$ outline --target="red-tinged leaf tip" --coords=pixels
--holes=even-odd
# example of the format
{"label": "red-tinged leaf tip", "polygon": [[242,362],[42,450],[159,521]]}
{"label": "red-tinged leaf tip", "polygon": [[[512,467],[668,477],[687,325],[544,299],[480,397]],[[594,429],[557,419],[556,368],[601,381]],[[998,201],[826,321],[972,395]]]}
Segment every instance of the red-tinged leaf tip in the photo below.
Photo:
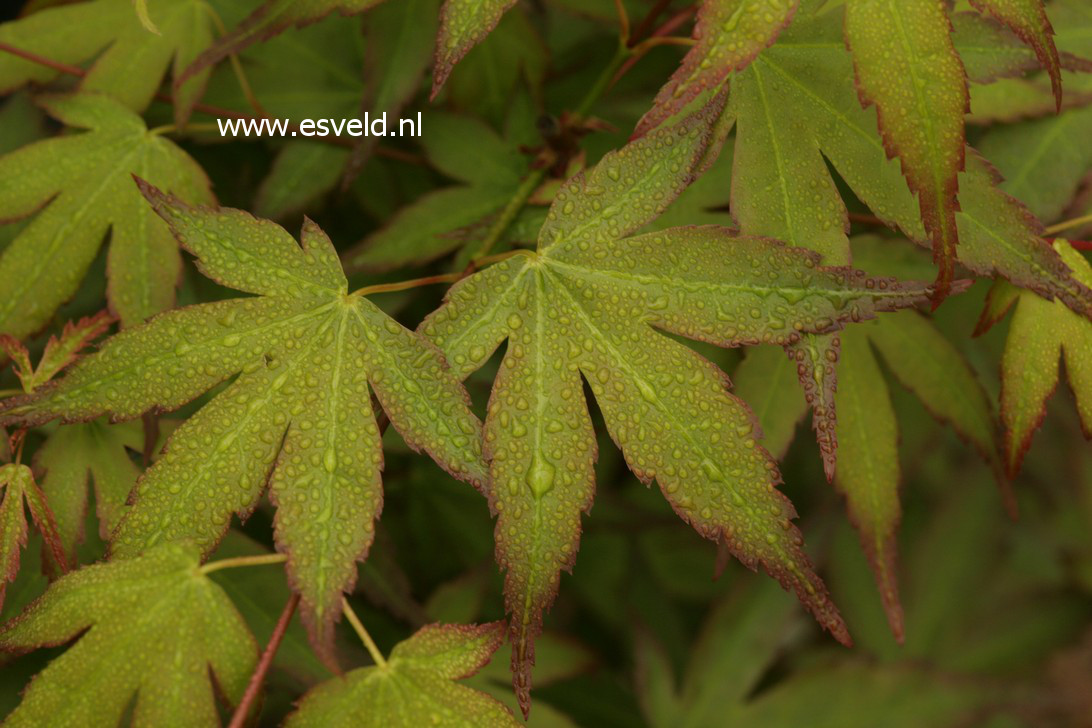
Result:
{"label": "red-tinged leaf tip", "polygon": [[898,581],[896,525],[887,535],[869,534],[858,526],[862,544],[873,572],[890,629],[898,644],[904,644],[905,638],[904,612],[899,595]]}
{"label": "red-tinged leaf tip", "polygon": [[[11,360],[14,372],[26,391],[28,387],[28,383],[33,379],[33,367],[30,360],[29,350],[16,338],[7,334],[0,334],[0,351]],[[0,367],[4,363],[0,361]]]}
{"label": "red-tinged leaf tip", "polygon": [[958,233],[955,214],[958,210],[958,174],[965,168],[965,137],[964,116],[969,110],[969,95],[965,70],[951,39],[951,26],[944,3],[939,0],[904,0],[895,4],[873,0],[854,0],[846,5],[845,40],[852,51],[858,92],[863,107],[876,106],[880,132],[889,158],[899,157],[908,185],[918,198],[923,224],[931,241],[938,274],[932,297],[934,310],[949,293],[954,274]]}
{"label": "red-tinged leaf tip", "polygon": [[840,341],[837,335],[804,336],[797,342],[785,348],[789,358],[796,363],[798,379],[804,391],[806,402],[813,412],[813,427],[820,450],[826,478],[831,483],[834,479],[837,457],[837,415],[835,401],[837,386],[837,365],[840,348]]}
{"label": "red-tinged leaf tip", "polygon": [[643,136],[683,109],[703,92],[720,84],[733,72],[746,67],[760,53],[774,42],[782,30],[790,24],[798,7],[798,0],[762,0],[756,3],[743,0],[705,0],[699,9],[694,30],[695,45],[686,55],[678,69],[658,93],[652,107],[638,123],[634,136]]}
{"label": "red-tinged leaf tip", "polygon": [[441,10],[440,27],[437,37],[433,82],[430,94],[430,101],[435,99],[457,63],[477,44],[486,38],[509,9],[515,5],[516,0],[446,0]]}
{"label": "red-tinged leaf tip", "polygon": [[1019,298],[1019,289],[1002,279],[998,279],[994,283],[987,294],[984,306],[974,329],[973,336],[977,337],[986,333],[996,324],[1001,321],[1012,308]]}
{"label": "red-tinged leaf tip", "polygon": [[1047,72],[1050,78],[1057,111],[1062,111],[1063,94],[1060,56],[1054,40],[1055,32],[1047,14],[1042,0],[971,0],[971,4],[981,12],[988,13],[1011,30],[1033,50],[1041,65]]}

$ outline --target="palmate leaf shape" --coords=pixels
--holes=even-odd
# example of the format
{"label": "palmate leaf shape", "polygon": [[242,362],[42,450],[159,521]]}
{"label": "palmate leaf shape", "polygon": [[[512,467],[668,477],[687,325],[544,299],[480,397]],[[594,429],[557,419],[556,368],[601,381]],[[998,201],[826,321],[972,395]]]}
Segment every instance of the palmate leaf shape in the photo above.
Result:
{"label": "palmate leaf shape", "polygon": [[152,409],[171,411],[230,378],[231,384],[172,434],[163,457],[139,480],[132,507],[113,535],[112,555],[131,558],[160,542],[191,540],[207,555],[229,527],[232,512],[247,516],[268,484],[277,508],[274,531],[279,547],[288,554],[287,573],[302,599],[302,615],[321,654],[331,659],[332,623],[340,612],[340,594],[356,581],[356,561],[366,554],[381,506],[382,442],[370,404],[369,387],[394,425],[412,447],[425,450],[454,475],[481,486],[487,476],[480,455],[480,422],[469,412],[467,396],[434,347],[401,326],[366,299],[350,293],[331,241],[311,221],[304,223],[301,248],[282,228],[241,211],[192,208],[141,182],[144,193],[206,275],[227,286],[256,295],[172,310],[108,340],[100,352],[79,362],[57,385],[0,407],[3,422],[38,423],[57,417],[76,422],[108,414],[115,420],[130,419]]}
{"label": "palmate leaf shape", "polygon": [[18,652],[77,641],[33,679],[18,707],[6,718],[4,726],[117,726],[135,701],[130,724],[139,728],[218,725],[217,692],[235,704],[241,697],[257,657],[257,647],[245,623],[224,592],[199,570],[197,549],[172,544],[159,547],[138,558],[87,566],[58,580],[20,616],[0,628],[0,650]]}
{"label": "palmate leaf shape", "polygon": [[703,0],[698,12],[694,32],[696,43],[684,58],[680,66],[656,96],[653,106],[638,123],[635,135],[642,135],[680,111],[702,93],[719,85],[733,72],[743,68],[776,39],[781,30],[790,23],[798,7],[798,0]]}
{"label": "palmate leaf shape", "polygon": [[[1032,293],[998,281],[991,290],[976,333],[981,333],[1000,320],[1015,307],[1001,363],[1002,384],[1001,399],[1002,420],[1005,426],[1005,465],[1011,476],[1018,472],[1035,433],[1045,417],[1047,401],[1057,387],[1059,379],[1059,359],[1064,358],[1067,376],[1075,397],[1085,437],[1092,438],[1092,324],[1055,302],[1047,301]],[[1064,239],[1055,239],[1054,246],[1072,268],[1078,278],[1092,286],[1092,269],[1087,260]]]}
{"label": "palmate leaf shape", "polygon": [[[152,100],[170,66],[175,77],[212,43],[215,33],[215,18],[212,8],[224,4],[218,0],[173,0],[146,0],[147,18],[156,26],[158,33],[149,32],[135,11],[133,0],[90,0],[48,8],[0,26],[0,41],[58,62],[76,65],[94,59],[80,85],[81,90],[106,92],[134,111],[142,111]],[[0,56],[0,92],[7,92],[31,81],[50,81],[58,75],[58,71],[9,54]],[[176,114],[183,120],[202,93],[208,74],[207,69],[175,87]]]}
{"label": "palmate leaf shape", "polygon": [[[854,69],[843,39],[843,8],[835,7],[820,13],[818,0],[802,0],[796,18],[775,43],[733,78],[728,114],[736,121],[735,162],[731,194],[732,212],[743,232],[770,236],[827,253],[846,250],[847,211],[829,171],[827,161],[873,213],[921,244],[929,240],[912,193],[902,178],[897,161],[888,160],[872,109],[862,110],[853,87]],[[954,215],[959,232],[958,259],[965,267],[983,276],[1002,276],[1017,284],[1061,301],[1081,315],[1092,317],[1092,290],[1074,278],[1060,256],[1040,237],[1041,227],[1021,204],[999,189],[996,173],[977,153],[968,150],[966,168],[959,176],[960,208]]]}
{"label": "palmate leaf shape", "polygon": [[477,673],[490,659],[503,640],[504,623],[496,622],[477,626],[435,624],[424,627],[408,639],[395,646],[386,664],[356,669],[316,687],[304,696],[297,712],[289,717],[285,728],[385,728],[389,726],[435,726],[439,728],[502,728],[520,725],[507,708],[490,695],[454,682]]}
{"label": "palmate leaf shape", "polygon": [[34,469],[39,475],[42,490],[53,512],[60,544],[70,564],[75,562],[76,547],[83,540],[88,508],[89,482],[93,489],[95,510],[99,525],[99,535],[106,540],[125,514],[128,498],[141,472],[130,456],[130,451],[139,453],[143,449],[145,435],[141,421],[128,422],[111,425],[102,420],[58,426],[34,454]]}
{"label": "palmate leaf shape", "polygon": [[871,279],[848,268],[820,268],[813,253],[756,237],[735,237],[721,227],[682,227],[627,237],[662,212],[702,165],[712,133],[711,108],[672,126],[662,127],[604,158],[592,172],[574,178],[559,191],[540,234],[538,250],[509,258],[457,284],[419,329],[443,349],[454,372],[463,378],[482,365],[506,338],[509,344],[491,395],[485,427],[485,452],[491,464],[490,504],[496,515],[497,559],[506,571],[506,602],[511,618],[515,685],[525,711],[528,707],[534,637],[542,630],[542,612],[553,600],[561,569],[571,567],[579,543],[580,513],[591,507],[596,446],[581,379],[590,385],[610,431],[634,473],[647,483],[655,479],[678,514],[705,537],[722,544],[751,568],[760,564],[798,597],[838,639],[849,642],[845,627],[804,553],[791,505],[776,489],[779,478],[774,460],[757,444],[752,412],[726,390],[726,378],[715,366],[656,330],[726,346],[760,342],[790,344],[806,333],[827,333],[847,322],[922,301],[928,289],[887,279]]}
{"label": "palmate leaf shape", "polygon": [[934,258],[939,267],[936,304],[947,295],[954,273],[958,232],[956,220],[958,175],[965,167],[965,145],[964,114],[969,111],[969,96],[965,69],[951,39],[951,26],[943,0],[846,0],[845,37],[853,55],[860,98],[864,106],[876,105],[880,131],[889,157],[899,157],[908,185],[918,198],[925,229],[932,242]]}
{"label": "palmate leaf shape", "polygon": [[21,339],[41,328],[63,302],[73,296],[109,230],[107,297],[112,311],[127,327],[171,306],[181,271],[181,256],[167,226],[149,208],[130,178],[135,173],[193,203],[209,203],[212,199],[208,181],[200,166],[172,142],[148,130],[141,118],[111,98],[100,94],[84,93],[70,96],[48,96],[40,101],[51,115],[68,125],[89,131],[34,142],[0,158],[0,220],[35,216],[0,256],[0,331]]}

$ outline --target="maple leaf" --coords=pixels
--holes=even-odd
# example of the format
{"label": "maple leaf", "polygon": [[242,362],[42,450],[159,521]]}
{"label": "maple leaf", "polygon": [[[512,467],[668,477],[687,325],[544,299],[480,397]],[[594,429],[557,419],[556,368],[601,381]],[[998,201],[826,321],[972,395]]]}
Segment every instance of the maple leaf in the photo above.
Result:
{"label": "maple leaf", "polygon": [[107,299],[124,327],[133,325],[173,305],[174,290],[181,274],[181,257],[167,227],[147,206],[130,178],[136,173],[192,202],[212,202],[207,179],[198,164],[170,141],[148,130],[139,116],[102,94],[81,93],[73,96],[50,96],[39,100],[50,114],[67,125],[89,129],[86,133],[52,138],[29,144],[0,158],[0,220],[35,215],[0,256],[0,287],[6,294],[0,301],[0,331],[20,339],[40,329],[62,303],[74,294],[110,230]]}
{"label": "maple leaf", "polygon": [[859,534],[861,545],[871,565],[892,632],[898,641],[903,641],[903,610],[899,599],[896,533],[901,519],[897,423],[888,388],[876,356],[877,351],[897,379],[912,391],[938,420],[950,422],[955,430],[975,447],[999,475],[1005,488],[995,435],[995,421],[984,389],[963,356],[928,320],[915,312],[900,312],[842,332],[838,370],[840,385],[835,395],[839,452],[835,483],[846,498],[848,514]]}
{"label": "maple leaf", "polygon": [[446,81],[454,67],[473,47],[484,39],[497,25],[505,13],[516,4],[516,0],[445,0],[440,13],[440,26],[436,44],[434,76],[430,98],[434,99]]}
{"label": "maple leaf", "polygon": [[19,706],[5,721],[5,726],[80,725],[118,725],[135,700],[131,721],[133,726],[219,725],[214,687],[232,703],[239,701],[258,656],[255,641],[227,596],[199,570],[197,549],[166,544],[139,558],[87,566],[58,580],[20,616],[0,628],[0,650],[20,652],[79,639],[32,680]]}
{"label": "maple leaf", "polygon": [[1043,4],[1042,0],[970,0],[973,6],[983,12],[991,15],[1012,30],[1032,48],[1043,67],[1048,72],[1057,110],[1061,110],[1063,100],[1061,66],[1058,49],[1054,41],[1054,31]]}
{"label": "maple leaf", "polygon": [[683,109],[703,92],[717,87],[733,72],[744,68],[763,50],[776,40],[778,35],[791,21],[798,7],[798,0],[761,0],[755,3],[744,0],[704,0],[698,11],[694,32],[696,43],[686,55],[679,67],[658,93],[651,108],[637,124],[635,135],[643,135]]}
{"label": "maple leaf", "polygon": [[561,569],[571,567],[578,545],[581,512],[591,507],[596,446],[580,377],[589,383],[609,428],[634,473],[648,484],[655,478],[679,515],[707,538],[726,545],[751,568],[761,564],[797,596],[837,638],[849,642],[844,625],[802,550],[791,504],[774,488],[779,479],[773,459],[757,445],[752,412],[726,391],[724,374],[688,348],[661,335],[657,330],[727,346],[756,343],[792,344],[805,333],[828,333],[847,322],[920,302],[927,289],[887,279],[871,279],[848,268],[819,268],[815,254],[760,237],[736,236],[721,227],[682,227],[627,237],[661,213],[704,164],[716,105],[673,126],[660,128],[603,159],[591,173],[577,175],[559,191],[539,236],[537,252],[524,251],[453,286],[444,303],[419,328],[443,349],[454,372],[463,377],[482,366],[503,340],[509,343],[493,389],[485,425],[485,453],[491,461],[491,506],[497,516],[497,559],[506,570],[506,602],[511,618],[515,684],[525,711],[528,706],[534,637],[541,631],[542,612],[553,600]]}
{"label": "maple leaf", "polygon": [[[23,18],[0,25],[0,41],[61,63],[78,64],[94,59],[80,83],[80,90],[105,92],[135,111],[143,111],[152,100],[169,66],[175,78],[214,40],[214,12],[205,0],[146,0],[147,18],[157,27],[158,33],[149,32],[134,9],[133,0],[93,0],[47,8]],[[0,91],[10,91],[30,81],[43,82],[56,78],[57,70],[5,53],[0,59]],[[175,112],[180,123],[187,117],[192,106],[201,96],[209,74],[206,70],[175,87]]]}
{"label": "maple leaf", "polygon": [[345,16],[361,13],[380,4],[384,0],[266,0],[229,32],[193,59],[175,79],[174,83],[177,88],[199,74],[207,74],[212,66],[230,55],[238,53],[254,43],[266,40],[291,27],[299,27],[318,21],[336,11]]}
{"label": "maple leaf", "polygon": [[99,524],[99,535],[106,540],[125,514],[127,500],[141,472],[128,452],[140,452],[145,444],[142,423],[138,421],[111,425],[100,419],[85,423],[76,423],[57,427],[35,453],[34,464],[42,489],[54,515],[60,542],[69,562],[74,564],[76,546],[83,540],[88,504],[88,479],[93,484],[95,509]]}
{"label": "maple leaf", "polygon": [[[1047,301],[1031,292],[998,281],[991,290],[976,332],[981,333],[1005,316],[1009,310],[1015,308],[1002,359],[1001,415],[1005,428],[1005,466],[1012,477],[1017,473],[1034,435],[1046,415],[1046,402],[1057,386],[1059,379],[1058,360],[1064,357],[1068,378],[1076,399],[1082,425],[1086,437],[1092,438],[1092,324],[1055,301]],[[1077,278],[1092,286],[1092,269],[1087,260],[1066,241],[1059,238],[1054,241],[1054,247],[1070,266]]]}
{"label": "maple leaf", "polygon": [[19,570],[20,552],[27,542],[27,526],[23,504],[30,509],[35,524],[52,550],[53,556],[63,568],[67,567],[48,503],[34,480],[32,471],[25,465],[10,463],[0,466],[0,485],[3,489],[3,501],[0,505],[0,607],[2,607],[7,584],[15,578]]}
{"label": "maple leaf", "polygon": [[845,38],[852,51],[862,105],[876,105],[880,130],[889,157],[899,157],[909,187],[918,197],[925,229],[933,243],[934,259],[939,266],[935,305],[948,294],[954,271],[958,233],[956,222],[958,175],[965,167],[965,136],[963,116],[970,109],[965,69],[950,36],[951,26],[942,0],[847,0],[845,18]]}
{"label": "maple leaf", "polygon": [[31,364],[29,352],[21,342],[6,334],[0,334],[0,348],[14,363],[16,375],[19,379],[25,392],[30,393],[54,378],[60,371],[75,361],[80,351],[105,331],[113,321],[108,312],[103,311],[98,314],[80,319],[78,322],[66,322],[60,336],[50,336],[36,368]]}
{"label": "maple leaf", "polygon": [[486,476],[480,457],[480,422],[469,412],[467,396],[435,348],[394,321],[367,299],[350,293],[331,241],[312,221],[305,221],[301,248],[283,228],[240,211],[190,207],[141,181],[143,192],[205,274],[223,285],[256,295],[172,310],[108,340],[100,352],[79,362],[63,380],[33,396],[6,402],[4,422],[40,423],[56,417],[75,422],[108,414],[115,420],[130,419],[152,409],[171,411],[232,377],[230,385],[182,425],[167,442],[165,455],[139,479],[132,507],[113,535],[112,554],[130,558],[163,541],[193,540],[207,556],[228,528],[232,512],[249,515],[267,483],[277,507],[276,541],[289,556],[287,567],[292,584],[302,594],[303,616],[320,651],[329,659],[341,592],[351,588],[356,576],[355,562],[366,554],[381,506],[382,454],[378,428],[369,404],[369,388],[410,446],[427,451],[455,476],[482,486]]}
{"label": "maple leaf", "polygon": [[472,675],[488,663],[504,637],[504,623],[495,622],[476,626],[434,624],[425,626],[408,639],[395,646],[385,664],[357,669],[319,685],[304,696],[297,711],[287,721],[286,728],[372,726],[436,726],[445,728],[490,726],[499,728],[520,725],[506,707],[489,695],[454,682]]}
{"label": "maple leaf", "polygon": [[[818,13],[816,0],[804,0],[793,23],[776,42],[733,78],[728,116],[736,122],[732,212],[744,232],[770,236],[830,254],[846,250],[847,211],[827,166],[828,162],[872,213],[920,243],[931,238],[922,224],[915,201],[894,160],[888,160],[873,111],[862,109],[849,82],[854,74],[852,60],[843,43],[843,8]],[[960,208],[954,214],[959,233],[958,260],[966,267],[983,276],[999,275],[1049,298],[1058,298],[1079,314],[1092,317],[1092,290],[1074,278],[1060,256],[1040,237],[1041,227],[1021,204],[998,188],[997,174],[982,157],[969,149],[965,169],[959,176]]]}

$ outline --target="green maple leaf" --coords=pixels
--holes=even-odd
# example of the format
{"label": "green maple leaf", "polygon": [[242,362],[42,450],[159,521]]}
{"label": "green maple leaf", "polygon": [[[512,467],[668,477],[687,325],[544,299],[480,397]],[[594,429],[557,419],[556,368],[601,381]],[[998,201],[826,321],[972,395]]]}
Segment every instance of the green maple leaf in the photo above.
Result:
{"label": "green maple leaf", "polygon": [[[1031,292],[1000,282],[991,289],[977,332],[984,331],[1015,307],[1002,360],[1001,414],[1005,429],[1005,464],[1010,475],[1015,476],[1046,413],[1046,402],[1056,388],[1059,380],[1059,359],[1064,357],[1068,379],[1075,396],[1085,437],[1092,438],[1092,324],[1058,303],[1045,300]],[[1078,278],[1092,286],[1092,269],[1087,260],[1066,241],[1059,238],[1054,241],[1055,248],[1071,267]]]}
{"label": "green maple leaf", "polygon": [[497,559],[506,570],[506,603],[512,615],[513,669],[522,705],[527,709],[534,636],[541,630],[542,610],[552,602],[562,568],[571,567],[578,545],[581,512],[591,507],[596,444],[583,393],[582,378],[590,384],[610,431],[634,473],[647,483],[655,479],[682,519],[753,567],[760,564],[796,594],[839,639],[849,641],[843,624],[803,551],[790,503],[774,488],[779,479],[773,459],[757,445],[752,413],[725,389],[725,377],[711,364],[655,329],[726,346],[764,342],[790,345],[805,333],[831,333],[844,323],[921,301],[925,288],[868,278],[847,268],[820,268],[814,254],[758,237],[736,236],[716,226],[676,228],[628,237],[659,214],[702,167],[712,133],[711,108],[672,127],[662,127],[605,158],[588,175],[578,175],[559,191],[539,236],[538,249],[501,262],[457,284],[420,329],[442,348],[456,373],[464,377],[482,365],[506,338],[509,344],[494,385],[485,426],[485,452],[491,460],[491,505],[497,516]]}
{"label": "green maple leaf", "polygon": [[1063,102],[1061,64],[1059,53],[1054,40],[1054,31],[1042,0],[971,0],[971,4],[983,12],[991,15],[1012,30],[1033,49],[1042,66],[1048,72],[1057,110],[1060,110]]}
{"label": "green maple leaf", "polygon": [[19,706],[5,721],[6,726],[76,725],[83,726],[117,726],[136,698],[131,720],[134,727],[219,725],[214,686],[234,704],[241,696],[258,657],[255,641],[227,596],[199,570],[197,550],[168,544],[139,558],[87,566],[60,579],[21,615],[0,629],[0,649],[18,652],[75,641],[61,656],[54,659],[29,685]]}
{"label": "green maple leaf", "polygon": [[289,28],[302,26],[318,21],[336,11],[347,16],[363,12],[380,4],[384,0],[265,0],[231,30],[190,62],[175,80],[175,87],[188,83],[191,78],[208,73],[211,67],[228,56],[239,52],[255,43],[266,40]]}
{"label": "green maple leaf", "polygon": [[[792,25],[773,44],[733,78],[729,112],[736,124],[732,212],[745,233],[766,235],[817,250],[833,261],[847,260],[847,212],[827,165],[828,161],[873,213],[919,243],[931,239],[920,218],[914,197],[901,175],[898,163],[888,159],[873,111],[862,109],[852,88],[853,62],[844,45],[842,7],[819,13],[816,0],[804,0]],[[967,151],[966,170],[959,175],[960,209],[954,212],[959,237],[958,260],[966,267],[983,276],[999,275],[1050,298],[1058,298],[1081,315],[1092,316],[1092,290],[1074,278],[1058,254],[1040,236],[1041,228],[1024,207],[998,188],[996,175],[986,161],[971,150]]]}
{"label": "green maple leaf", "polygon": [[445,0],[440,13],[440,26],[436,43],[435,66],[431,97],[435,98],[446,81],[454,67],[471,49],[485,38],[497,25],[505,13],[516,4],[516,0]]}
{"label": "green maple leaf", "polygon": [[305,728],[312,726],[327,728],[366,726],[378,728],[386,726],[435,726],[445,728],[513,727],[520,725],[505,706],[489,695],[454,682],[472,675],[487,663],[504,638],[504,624],[496,622],[478,626],[445,625],[435,624],[424,627],[408,639],[395,646],[385,664],[353,670],[316,687],[301,700],[298,711],[290,716],[286,728]]}
{"label": "green maple leaf", "polygon": [[699,8],[694,31],[695,43],[671,78],[659,91],[652,107],[638,123],[636,134],[644,134],[684,108],[702,93],[718,86],[733,72],[743,68],[776,39],[778,35],[791,21],[798,7],[798,0],[764,0],[757,2],[742,0],[704,0]]}
{"label": "green maple leaf", "polygon": [[131,458],[130,451],[140,452],[145,444],[142,423],[138,421],[111,425],[101,420],[88,422],[61,426],[53,431],[35,453],[34,466],[40,477],[42,490],[53,511],[60,541],[70,563],[74,563],[76,546],[83,540],[88,502],[88,480],[93,484],[95,509],[99,524],[99,535],[106,540],[125,514],[128,497],[141,472]]}
{"label": "green maple leaf", "polygon": [[860,98],[864,106],[876,105],[880,130],[889,157],[899,157],[909,186],[919,200],[924,226],[932,242],[935,261],[939,264],[937,302],[947,295],[954,272],[958,234],[956,219],[958,175],[965,167],[965,136],[963,116],[970,108],[965,68],[952,42],[946,7],[935,0],[846,0],[845,40],[852,49]]}
{"label": "green maple leaf", "polygon": [[842,332],[838,369],[840,382],[835,398],[837,413],[838,463],[834,483],[846,498],[848,515],[859,533],[861,545],[871,565],[893,634],[901,642],[903,638],[903,610],[899,599],[896,534],[901,517],[899,494],[898,428],[887,384],[876,358],[877,351],[897,379],[913,392],[937,419],[947,422],[991,464],[1005,486],[995,434],[995,420],[986,394],[975,373],[959,352],[928,320],[915,312],[901,312]]}
{"label": "green maple leaf", "polygon": [[424,123],[430,132],[420,139],[429,161],[444,174],[462,183],[430,192],[400,210],[383,229],[367,238],[344,255],[348,269],[380,270],[427,262],[460,246],[463,242],[454,232],[500,211],[516,192],[527,169],[527,161],[512,144],[508,143],[485,124],[472,118],[445,114],[425,116]]}
{"label": "green maple leaf", "polygon": [[167,227],[148,207],[130,178],[136,173],[192,202],[211,202],[208,181],[200,167],[175,144],[146,128],[140,117],[105,95],[81,93],[73,96],[44,98],[42,103],[52,116],[71,126],[85,128],[87,132],[37,141],[0,158],[0,219],[35,216],[0,256],[0,288],[6,292],[0,303],[0,331],[21,339],[44,326],[59,306],[75,293],[109,229],[110,245],[107,261],[108,281],[107,296],[111,309],[127,327],[171,306],[181,271],[181,257]]}
{"label": "green maple leaf", "polygon": [[[147,17],[158,28],[158,33],[149,32],[135,12],[133,0],[92,0],[47,8],[23,18],[0,25],[0,40],[22,49],[61,63],[78,64],[94,59],[80,85],[81,90],[106,92],[134,111],[144,111],[158,89],[170,66],[175,77],[213,42],[215,10],[204,0],[146,0]],[[58,75],[57,70],[5,53],[0,59],[0,89],[7,91],[32,81],[50,81]],[[176,115],[183,120],[203,91],[208,75],[207,69],[175,87]]]}
{"label": "green maple leaf", "polygon": [[144,193],[206,275],[227,286],[256,295],[170,311],[110,339],[98,353],[81,361],[64,379],[28,399],[7,402],[4,422],[39,423],[56,417],[76,422],[108,414],[115,420],[130,419],[152,409],[173,410],[232,377],[230,385],[182,425],[169,439],[164,456],[143,475],[134,493],[134,504],[114,533],[112,554],[131,558],[162,541],[191,540],[207,555],[229,527],[231,514],[249,515],[267,484],[278,507],[275,528],[277,542],[288,555],[287,573],[302,596],[303,616],[320,651],[328,658],[342,590],[350,589],[356,577],[356,561],[367,552],[381,505],[382,444],[369,401],[372,391],[394,425],[412,447],[425,450],[457,477],[482,485],[486,477],[480,457],[480,422],[469,412],[467,394],[446,369],[440,352],[357,294],[350,294],[332,243],[318,227],[306,220],[300,247],[284,229],[240,211],[191,208],[142,182]]}

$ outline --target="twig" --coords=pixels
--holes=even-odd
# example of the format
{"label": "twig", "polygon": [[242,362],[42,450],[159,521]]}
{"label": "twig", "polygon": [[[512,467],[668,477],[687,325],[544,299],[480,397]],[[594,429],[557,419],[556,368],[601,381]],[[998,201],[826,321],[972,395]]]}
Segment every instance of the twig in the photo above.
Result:
{"label": "twig", "polygon": [[242,728],[258,696],[276,653],[284,637],[300,598],[297,593],[293,593],[289,598],[278,620],[266,646],[254,671],[251,676],[243,696],[233,715],[228,728]]}

